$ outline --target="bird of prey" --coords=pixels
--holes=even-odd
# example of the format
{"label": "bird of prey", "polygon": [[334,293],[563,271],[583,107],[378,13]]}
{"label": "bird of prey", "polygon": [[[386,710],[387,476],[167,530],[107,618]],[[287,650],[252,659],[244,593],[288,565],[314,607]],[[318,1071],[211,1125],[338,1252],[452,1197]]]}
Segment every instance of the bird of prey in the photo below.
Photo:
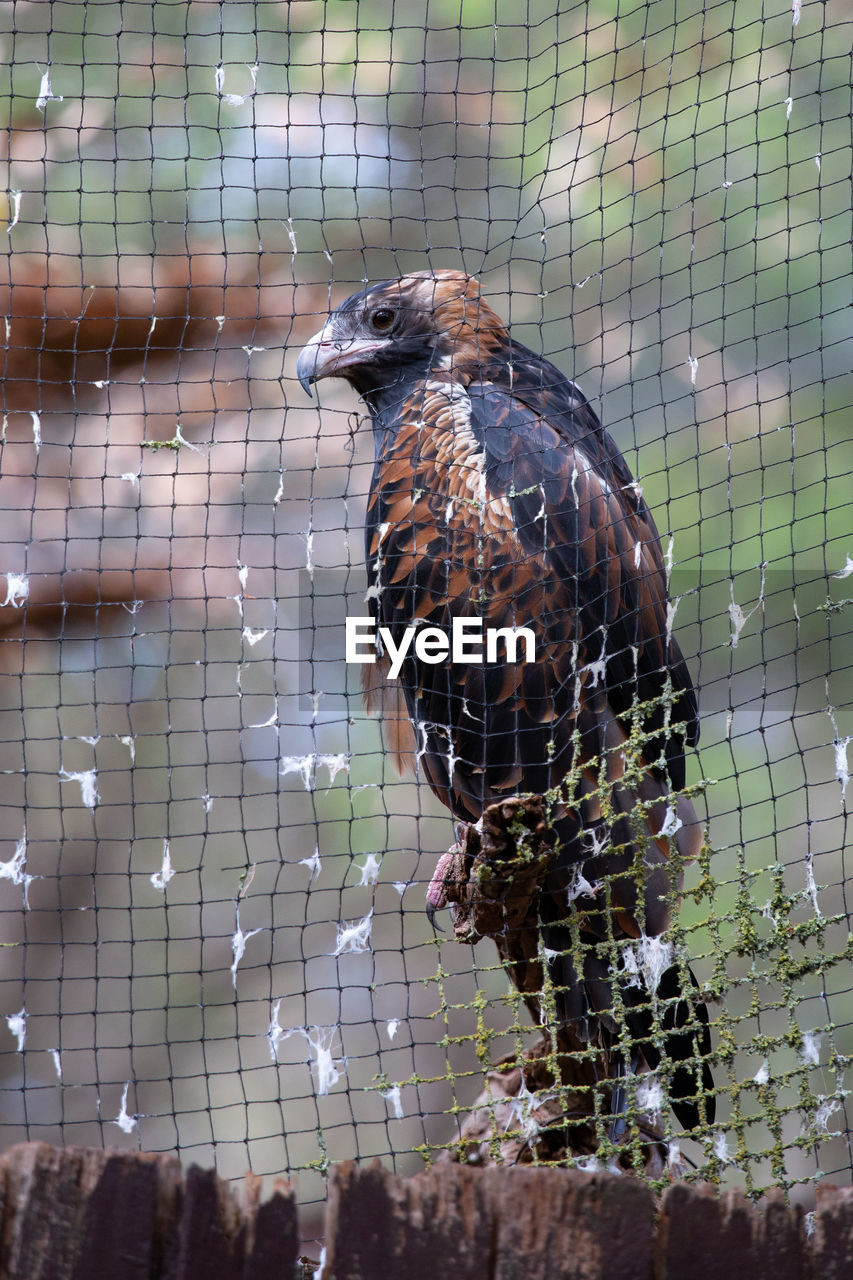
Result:
{"label": "bird of prey", "polygon": [[[388,655],[379,654],[381,701],[374,680],[367,706],[382,711],[401,760],[415,756],[433,791],[459,822],[476,824],[489,805],[517,795],[554,796],[554,857],[540,896],[539,919],[560,1018],[616,1042],[621,1030],[614,1012],[614,985],[638,1060],[655,1070],[664,1044],[671,1065],[670,1102],[686,1129],[714,1119],[708,1014],[694,991],[695,980],[664,939],[683,866],[701,847],[701,828],[685,788],[685,747],[698,739],[697,703],[688,669],[672,633],[666,569],[656,526],[639,486],[581,390],[552,364],[517,341],[481,295],[476,280],[457,270],[418,271],[365,289],[342,302],[300,353],[296,372],[305,390],[329,375],[346,379],[367,405],[373,424],[376,458],[365,523],[368,596],[374,618],[399,650],[407,626],[449,628],[454,619],[481,619],[484,629],[527,627],[535,637],[534,661],[507,661],[508,650],[471,663],[409,650],[395,680],[388,678]],[[430,907],[442,906],[442,860],[427,893]],[[572,944],[573,926],[585,943],[582,962]]]}

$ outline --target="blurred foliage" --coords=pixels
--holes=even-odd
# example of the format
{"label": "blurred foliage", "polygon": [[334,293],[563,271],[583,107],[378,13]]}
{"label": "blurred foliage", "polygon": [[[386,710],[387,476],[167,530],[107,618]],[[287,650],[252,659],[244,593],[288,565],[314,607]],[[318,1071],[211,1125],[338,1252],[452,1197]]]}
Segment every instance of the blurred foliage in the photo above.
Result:
{"label": "blurred foliage", "polygon": [[[5,1054],[6,1136],[135,1143],[262,1174],[303,1167],[303,1197],[317,1196],[325,1159],[429,1151],[453,1139],[449,1108],[469,1106],[483,1082],[476,1054],[486,1000],[493,1061],[522,1035],[504,976],[486,945],[471,953],[431,935],[421,915],[421,889],[451,829],[425,788],[393,778],[355,698],[332,697],[315,717],[297,653],[297,567],[358,565],[371,441],[348,433],[351,394],[325,389],[322,420],[291,379],[296,350],[328,308],[366,280],[430,266],[465,266],[521,339],[578,378],[639,476],[673,554],[678,635],[700,685],[704,744],[692,778],[707,777],[711,865],[696,869],[680,923],[702,979],[719,985],[723,1152],[693,1154],[753,1188],[850,1174],[842,1079],[853,1036],[846,947],[844,763],[850,736],[851,590],[841,574],[853,549],[850,509],[851,309],[851,34],[846,0],[759,8],[729,0],[526,0],[455,0],[210,3],[14,2],[0,12],[8,283],[37,290],[8,303],[6,403],[1,571],[31,574],[31,604],[4,624],[5,666],[14,689],[2,713],[6,866],[26,821],[29,910],[11,873],[1,880],[3,1015],[27,1008],[27,1052]],[[821,912],[827,963],[780,988],[764,969],[770,903],[789,918]],[[93,377],[76,344],[39,323],[62,321],[79,335],[93,287],[115,288],[115,331],[98,339],[105,369]],[[828,1134],[803,1134],[797,1105],[774,1111],[776,1094],[804,1076]],[[68,573],[104,568],[154,574],[141,584],[69,594]],[[336,928],[373,910],[372,952],[334,957]],[[346,1082],[318,1097],[313,1026],[338,1028],[327,1052]],[[125,286],[140,287],[153,324],[124,343]],[[346,769],[282,772],[282,760],[344,754]],[[96,767],[101,804],[89,810],[72,775]],[[114,1125],[126,1080],[138,1126],[126,1135]],[[824,1040],[815,1063],[791,1034],[791,1019]],[[77,289],[73,301],[38,302],[47,284]],[[63,584],[35,608],[40,571]],[[157,890],[166,840],[176,876]],[[274,1002],[288,1039],[266,1039]],[[382,856],[378,883],[361,876],[369,855]],[[232,978],[233,938],[242,930],[246,947]],[[62,1084],[47,1051],[61,1049]],[[756,1103],[745,1129],[743,1094]]]}

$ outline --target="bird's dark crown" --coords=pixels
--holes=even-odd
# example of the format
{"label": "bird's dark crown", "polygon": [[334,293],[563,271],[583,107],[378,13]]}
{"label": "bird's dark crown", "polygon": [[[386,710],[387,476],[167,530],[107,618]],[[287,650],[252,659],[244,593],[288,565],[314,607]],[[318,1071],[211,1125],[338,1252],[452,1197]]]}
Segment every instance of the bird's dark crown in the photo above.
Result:
{"label": "bird's dark crown", "polygon": [[500,319],[481,297],[478,283],[461,271],[447,270],[411,273],[395,280],[382,281],[351,296],[334,311],[322,332],[327,340],[339,344],[345,354],[348,343],[354,357],[359,344],[365,343],[364,359],[347,359],[327,372],[347,379],[359,393],[368,395],[429,372],[448,372],[456,380],[466,383],[478,375],[507,333]]}

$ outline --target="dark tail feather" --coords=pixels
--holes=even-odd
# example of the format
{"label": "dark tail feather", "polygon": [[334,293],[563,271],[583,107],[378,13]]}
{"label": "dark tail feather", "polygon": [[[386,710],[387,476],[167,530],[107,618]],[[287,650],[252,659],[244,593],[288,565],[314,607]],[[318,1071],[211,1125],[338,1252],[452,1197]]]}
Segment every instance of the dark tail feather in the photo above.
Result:
{"label": "dark tail feather", "polygon": [[[655,994],[663,1013],[660,1019],[666,1054],[675,1066],[670,1080],[669,1099],[673,1112],[683,1128],[690,1131],[705,1122],[712,1124],[715,1118],[714,1080],[707,1060],[711,1051],[711,1037],[707,1007],[691,993],[682,994],[680,967],[673,965],[663,972]],[[569,955],[559,954],[549,960],[549,974],[557,990],[557,1016],[561,1022],[575,1024],[582,1039],[588,1039],[597,1020],[606,1042],[618,1040],[618,1030],[612,1012],[612,977],[603,962],[591,953],[586,959],[583,976],[580,980]],[[650,1070],[655,1071],[661,1063],[661,1051],[652,1039],[655,1017],[647,990],[635,984],[622,986],[622,997],[633,1044],[630,1070],[635,1071],[637,1056],[641,1053]],[[562,953],[570,946],[568,931],[552,924],[543,928],[544,947]],[[624,1088],[620,1083],[614,1091],[613,1112],[617,1120],[624,1108]],[[614,1057],[614,1069],[618,1075],[625,1073],[618,1053]],[[699,989],[692,970],[687,969],[694,994]]]}
{"label": "dark tail feather", "polygon": [[626,1069],[622,1054],[614,1054],[613,1072],[618,1082],[613,1090],[611,1098],[611,1111],[612,1117],[609,1136],[611,1142],[618,1143],[625,1134],[627,1127],[627,1099],[624,1080],[627,1076],[635,1074],[637,1067],[637,1053],[631,1055],[630,1066]]}
{"label": "dark tail feather", "polygon": [[581,1040],[590,1039],[590,1015],[595,1013],[595,1006],[591,1001],[586,981],[580,979],[570,954],[571,938],[568,929],[552,925],[542,927],[542,943],[547,952],[555,953],[548,960],[548,972],[555,989],[556,1014],[559,1023],[576,1025]]}
{"label": "dark tail feather", "polygon": [[[711,1039],[707,1007],[694,996],[684,996],[681,987],[681,969],[672,965],[662,974],[656,993],[658,1000],[665,1004],[661,1027],[664,1033],[666,1054],[676,1065],[670,1082],[670,1103],[679,1122],[685,1130],[697,1128],[704,1120],[711,1125],[715,1118],[715,1102],[713,1077],[707,1059],[711,1051]],[[633,987],[623,992],[627,1002],[632,997],[637,1006],[628,1015],[628,1026],[650,1069],[655,1071],[661,1062],[661,1052],[650,1038],[652,1030],[652,1013],[646,992]],[[692,970],[687,969],[694,992],[698,990],[698,984]]]}

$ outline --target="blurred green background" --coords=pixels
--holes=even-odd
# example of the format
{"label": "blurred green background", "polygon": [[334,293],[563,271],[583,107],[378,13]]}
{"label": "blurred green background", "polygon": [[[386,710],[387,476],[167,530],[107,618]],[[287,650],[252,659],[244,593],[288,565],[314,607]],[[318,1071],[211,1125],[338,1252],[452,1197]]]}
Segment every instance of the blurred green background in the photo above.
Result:
{"label": "blurred green background", "polygon": [[[303,1201],[319,1200],[327,1161],[379,1154],[409,1172],[452,1139],[483,1078],[473,1039],[483,1017],[492,1061],[513,1048],[514,1005],[490,943],[471,951],[429,930],[422,891],[453,830],[425,786],[395,777],[343,676],[312,665],[299,572],[358,569],[372,445],[344,385],[323,384],[320,411],[293,379],[297,351],[328,311],[363,282],[429,266],[467,268],[518,337],[581,382],[639,478],[672,554],[677,633],[699,687],[703,736],[691,779],[706,777],[713,885],[695,869],[680,921],[700,978],[717,983],[721,1139],[712,1147],[684,1146],[704,1169],[757,1190],[775,1182],[807,1200],[816,1176],[848,1181],[851,1161],[845,1099],[853,1020],[844,852],[851,711],[851,365],[851,49],[853,26],[845,0],[791,6],[714,2],[431,0],[390,7],[373,0],[278,3],[14,3],[2,6],[4,416],[0,489],[3,684],[0,876],[0,1131],[4,1144],[27,1137],[173,1151],[226,1175],[293,1173]],[[362,921],[370,948],[338,953],[342,925]]]}

